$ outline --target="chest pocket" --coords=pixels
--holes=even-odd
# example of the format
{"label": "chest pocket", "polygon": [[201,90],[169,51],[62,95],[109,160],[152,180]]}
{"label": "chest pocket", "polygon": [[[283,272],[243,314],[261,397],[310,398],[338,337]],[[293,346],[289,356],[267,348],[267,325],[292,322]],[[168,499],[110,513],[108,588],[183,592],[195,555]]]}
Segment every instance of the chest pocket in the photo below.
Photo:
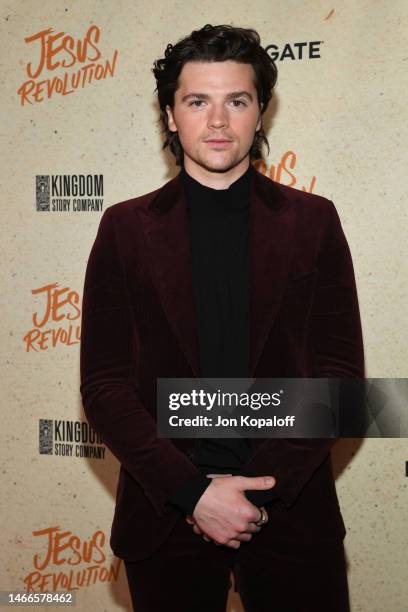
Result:
{"label": "chest pocket", "polygon": [[295,321],[305,321],[314,297],[318,274],[318,270],[315,268],[309,272],[298,276],[288,281],[283,293],[281,304],[281,310],[283,311],[285,318],[295,324]]}
{"label": "chest pocket", "polygon": [[310,271],[303,274],[298,275],[293,278],[288,277],[288,281],[284,290],[284,295],[290,295],[299,291],[302,292],[309,289],[314,289],[315,284],[317,280],[318,271],[316,267]]}

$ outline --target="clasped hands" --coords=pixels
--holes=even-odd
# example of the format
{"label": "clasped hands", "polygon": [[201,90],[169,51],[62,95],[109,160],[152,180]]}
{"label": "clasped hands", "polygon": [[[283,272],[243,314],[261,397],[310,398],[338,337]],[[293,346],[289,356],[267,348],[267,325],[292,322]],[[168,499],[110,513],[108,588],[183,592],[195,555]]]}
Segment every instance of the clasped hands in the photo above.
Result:
{"label": "clasped hands", "polygon": [[[206,474],[212,481],[196,504],[193,514],[186,517],[186,522],[193,526],[193,531],[204,538],[208,542],[212,541],[217,545],[225,545],[235,549],[239,548],[241,541],[249,541],[252,537],[252,533],[260,532],[261,526],[255,525],[261,518],[261,510],[249,501],[244,494],[244,490],[263,490],[272,488],[276,483],[276,478],[264,476],[255,477],[235,476],[231,474]],[[268,517],[265,509],[263,509],[267,521]]]}

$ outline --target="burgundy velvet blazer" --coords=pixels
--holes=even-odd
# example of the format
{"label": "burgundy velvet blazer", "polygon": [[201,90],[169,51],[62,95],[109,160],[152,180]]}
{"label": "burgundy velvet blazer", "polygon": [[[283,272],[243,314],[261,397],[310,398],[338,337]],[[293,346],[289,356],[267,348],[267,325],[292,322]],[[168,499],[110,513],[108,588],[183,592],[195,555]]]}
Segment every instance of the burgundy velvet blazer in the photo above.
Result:
{"label": "burgundy velvet blazer", "polygon": [[[196,439],[159,439],[156,434],[156,377],[200,377],[198,337],[195,315],[187,220],[187,204],[179,175],[151,193],[112,205],[104,211],[88,261],[84,283],[80,356],[81,394],[86,418],[121,464],[110,543],[116,556],[135,561],[149,556],[164,540],[181,514],[167,502],[181,484],[198,472],[190,458]],[[255,170],[251,185],[250,250],[250,377],[364,377],[364,356],[360,316],[351,254],[335,206],[329,199],[281,185]],[[247,473],[276,476],[279,500],[269,507],[269,538],[306,546],[341,541],[346,532],[339,506],[333,477],[330,450],[336,439],[257,439],[252,440],[254,455],[246,466]]]}

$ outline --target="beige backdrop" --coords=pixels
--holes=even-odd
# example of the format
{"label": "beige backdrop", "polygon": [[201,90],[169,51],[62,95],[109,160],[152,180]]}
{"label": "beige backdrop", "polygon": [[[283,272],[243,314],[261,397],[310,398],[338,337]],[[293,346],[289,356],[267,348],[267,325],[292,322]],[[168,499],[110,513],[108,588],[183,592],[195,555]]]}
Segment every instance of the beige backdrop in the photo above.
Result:
{"label": "beige backdrop", "polygon": [[[79,342],[80,310],[85,266],[103,210],[114,203],[153,190],[178,172],[169,155],[163,155],[151,63],[163,54],[165,46],[206,23],[225,23],[258,29],[264,47],[275,43],[279,50],[277,91],[265,122],[272,150],[263,171],[281,182],[329,197],[336,205],[352,251],[360,301],[369,377],[407,377],[406,177],[407,105],[406,39],[408,8],[406,1],[342,0],[334,4],[323,0],[285,0],[178,2],[123,0],[107,1],[1,1],[2,190],[2,347],[3,355],[2,409],[1,589],[21,590],[31,584],[38,591],[77,587],[77,610],[131,610],[123,564],[111,554],[108,541],[113,513],[118,463],[105,448],[82,433],[72,445],[73,456],[59,454],[69,448],[61,421],[85,422],[79,395]],[[334,450],[338,493],[347,529],[346,545],[353,612],[404,612],[407,608],[408,497],[404,463],[408,460],[406,439],[344,440]],[[36,197],[36,175],[103,175],[102,207],[95,210],[39,211],[35,202],[41,202],[41,183]],[[38,33],[50,28],[49,36],[64,32],[75,45],[87,35],[91,42],[81,62],[62,50],[41,67]],[[315,58],[291,56],[298,42],[314,42]],[[242,610],[238,599],[231,594],[229,612]]]}

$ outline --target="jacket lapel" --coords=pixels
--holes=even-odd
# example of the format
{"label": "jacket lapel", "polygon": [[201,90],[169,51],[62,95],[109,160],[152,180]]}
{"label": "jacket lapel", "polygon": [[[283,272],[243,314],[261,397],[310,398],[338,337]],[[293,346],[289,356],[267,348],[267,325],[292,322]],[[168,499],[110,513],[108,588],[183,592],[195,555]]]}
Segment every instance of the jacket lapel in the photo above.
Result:
{"label": "jacket lapel", "polygon": [[[179,174],[161,188],[146,208],[137,208],[147,241],[153,268],[154,280],[164,311],[195,376],[200,376],[198,333],[193,293],[192,266],[188,229],[187,203],[181,178]],[[255,170],[251,186],[250,247],[250,326],[250,368],[249,377],[253,377],[258,361],[276,315],[287,278],[293,228],[284,205],[286,200],[276,183]]]}
{"label": "jacket lapel", "polygon": [[[289,270],[291,249],[293,244],[292,237],[294,229],[291,220],[291,215],[287,214],[290,208],[284,195],[275,182],[256,171],[254,175],[251,194],[250,253],[250,370],[249,377],[255,376],[256,367],[276,316],[287,281]],[[273,371],[268,376],[274,376]]]}

